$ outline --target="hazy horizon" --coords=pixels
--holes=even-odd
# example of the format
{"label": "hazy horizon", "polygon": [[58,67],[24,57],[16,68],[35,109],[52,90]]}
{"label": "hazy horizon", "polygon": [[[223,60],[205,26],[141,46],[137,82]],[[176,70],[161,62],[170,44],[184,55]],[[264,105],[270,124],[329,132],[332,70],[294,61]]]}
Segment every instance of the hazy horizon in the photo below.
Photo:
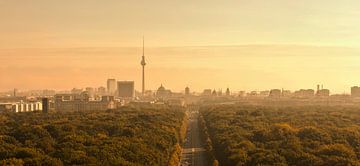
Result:
{"label": "hazy horizon", "polygon": [[[162,83],[166,87],[176,91],[181,91],[187,86],[199,92],[206,88],[215,89],[224,89],[228,87],[232,90],[262,90],[274,88],[283,88],[293,90],[304,88],[315,88],[316,84],[324,84],[324,88],[328,88],[336,93],[349,92],[350,87],[357,84],[356,76],[358,64],[354,60],[360,59],[356,56],[360,51],[359,49],[339,47],[325,47],[282,45],[245,45],[241,46],[221,46],[177,47],[146,47],[146,55],[148,64],[146,68],[147,89],[157,89]],[[9,90],[15,87],[21,89],[58,89],[63,90],[75,87],[79,88],[89,86],[97,87],[106,85],[106,78],[115,78],[119,80],[135,80],[136,89],[140,89],[141,74],[140,57],[142,51],[140,47],[122,48],[99,48],[68,48],[34,49],[1,49],[0,52],[9,55],[1,58],[5,63],[0,73],[5,80],[0,83],[1,90]],[[322,56],[314,56],[322,53]],[[333,78],[332,75],[339,75]],[[233,75],[235,71],[238,75]],[[339,79],[340,75],[344,79]]]}
{"label": "hazy horizon", "polygon": [[359,56],[360,50],[360,2],[353,0],[341,1],[294,1],[282,0],[273,2],[262,0],[249,1],[245,0],[215,1],[217,0],[190,2],[157,0],[132,2],[128,0],[120,1],[112,0],[101,2],[92,0],[64,1],[49,1],[45,0],[29,1],[13,0],[15,1],[0,1],[0,18],[2,22],[0,29],[0,59],[3,63],[0,67],[0,91],[17,89],[70,89],[74,87],[105,86],[107,78],[115,78],[119,80],[135,80],[135,89],[140,90],[141,68],[140,64],[141,56],[142,35],[145,36],[145,54],[148,64],[146,68],[146,89],[156,90],[162,83],[167,88],[180,92],[187,86],[200,93],[205,88],[216,89],[229,87],[232,91],[245,90],[263,90],[273,88],[295,90],[303,88],[315,88],[317,84],[322,84],[333,93],[349,93],[351,86],[360,85],[360,81],[356,77],[360,72]]}

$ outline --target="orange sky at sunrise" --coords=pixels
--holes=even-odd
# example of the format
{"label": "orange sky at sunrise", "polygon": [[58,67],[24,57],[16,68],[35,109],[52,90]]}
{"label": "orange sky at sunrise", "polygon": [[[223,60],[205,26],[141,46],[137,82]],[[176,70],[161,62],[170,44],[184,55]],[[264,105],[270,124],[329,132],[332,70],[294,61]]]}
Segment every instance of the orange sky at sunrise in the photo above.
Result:
{"label": "orange sky at sunrise", "polygon": [[36,0],[32,1],[20,0],[0,0],[0,62],[0,90],[10,90],[16,87],[21,90],[32,89],[56,89],[60,90],[90,86],[96,87],[105,86],[107,77],[122,80],[135,80],[136,89],[140,89],[141,71],[140,67],[142,36],[145,35],[146,55],[148,63],[146,67],[147,89],[155,89],[162,83],[168,88],[179,91],[188,85],[192,90],[201,91],[206,88],[216,89],[228,87],[232,90],[261,90],[275,88],[283,88],[293,90],[304,88],[315,88],[316,84],[322,84],[336,93],[349,92],[350,86],[360,85],[360,62],[360,1],[352,0],[337,1],[333,0],[302,1],[280,0],[276,1],[256,0],[226,0],[173,1],[157,0],[151,1],[109,0],[105,1],[85,0]]}

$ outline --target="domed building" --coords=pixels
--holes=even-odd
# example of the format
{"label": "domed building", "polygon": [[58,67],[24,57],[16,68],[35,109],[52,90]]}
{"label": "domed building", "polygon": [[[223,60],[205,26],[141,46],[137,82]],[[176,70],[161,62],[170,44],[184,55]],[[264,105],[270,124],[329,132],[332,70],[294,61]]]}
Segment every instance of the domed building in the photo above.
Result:
{"label": "domed building", "polygon": [[156,93],[156,96],[159,97],[163,98],[164,97],[170,97],[172,93],[169,89],[168,91],[161,83],[161,85],[158,89]]}

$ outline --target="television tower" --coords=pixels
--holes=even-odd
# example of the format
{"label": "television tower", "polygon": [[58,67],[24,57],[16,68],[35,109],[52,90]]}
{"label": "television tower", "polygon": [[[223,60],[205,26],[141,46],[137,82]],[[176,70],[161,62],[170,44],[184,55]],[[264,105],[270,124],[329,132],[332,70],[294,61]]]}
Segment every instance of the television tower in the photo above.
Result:
{"label": "television tower", "polygon": [[142,96],[146,95],[145,94],[145,65],[146,65],[144,53],[144,36],[143,39],[143,53],[141,62],[142,70]]}

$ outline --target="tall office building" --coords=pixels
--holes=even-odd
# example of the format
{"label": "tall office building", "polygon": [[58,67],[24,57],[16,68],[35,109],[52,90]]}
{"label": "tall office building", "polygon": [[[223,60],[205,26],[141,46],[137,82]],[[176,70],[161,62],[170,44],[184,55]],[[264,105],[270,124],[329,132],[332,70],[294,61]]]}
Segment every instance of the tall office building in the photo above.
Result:
{"label": "tall office building", "polygon": [[118,81],[117,83],[117,87],[118,97],[126,98],[130,98],[134,97],[134,81]]}
{"label": "tall office building", "polygon": [[116,92],[116,80],[114,79],[108,79],[107,82],[107,92],[112,95],[114,95]]}
{"label": "tall office building", "polygon": [[190,89],[191,88],[187,87],[185,89],[185,95],[190,95]]}

